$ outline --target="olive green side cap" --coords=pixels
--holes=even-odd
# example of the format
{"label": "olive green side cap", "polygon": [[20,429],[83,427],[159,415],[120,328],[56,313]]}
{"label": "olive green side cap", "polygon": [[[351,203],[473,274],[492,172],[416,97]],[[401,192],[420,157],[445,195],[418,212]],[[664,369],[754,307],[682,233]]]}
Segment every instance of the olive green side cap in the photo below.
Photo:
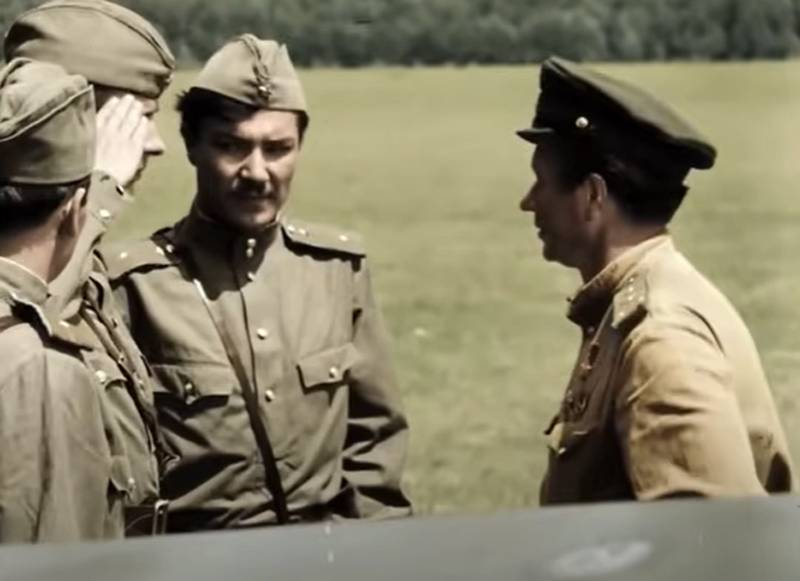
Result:
{"label": "olive green side cap", "polygon": [[271,40],[262,40],[250,34],[244,34],[227,43],[210,58],[191,88],[211,91],[243,103],[260,108],[295,111],[307,113],[307,104],[302,85],[292,63],[286,46]]}
{"label": "olive green side cap", "polygon": [[69,72],[86,77],[91,83],[127,91],[146,98],[158,98],[172,80],[175,68],[175,59],[163,37],[148,21],[129,9],[105,0],[55,0],[23,13],[13,22],[7,32],[4,43],[4,53],[7,61],[18,56],[59,64]]}
{"label": "olive green side cap", "polygon": [[13,59],[0,73],[0,181],[5,183],[43,185],[71,183],[87,177],[93,169],[95,149],[95,103],[92,88],[83,76],[67,74],[60,66],[24,59]]}

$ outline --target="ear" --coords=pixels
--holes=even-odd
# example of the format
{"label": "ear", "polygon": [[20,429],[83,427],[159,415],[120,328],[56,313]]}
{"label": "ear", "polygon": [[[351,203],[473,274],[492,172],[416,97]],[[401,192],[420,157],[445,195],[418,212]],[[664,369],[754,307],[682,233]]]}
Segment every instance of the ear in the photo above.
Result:
{"label": "ear", "polygon": [[589,219],[603,212],[608,202],[608,190],[606,181],[602,176],[596,173],[590,173],[584,181],[586,208],[587,213],[586,218]]}
{"label": "ear", "polygon": [[70,238],[79,236],[85,221],[85,213],[87,190],[85,187],[81,187],[76,190],[74,195],[64,202],[58,212],[59,219],[58,230],[59,237],[65,237]]}

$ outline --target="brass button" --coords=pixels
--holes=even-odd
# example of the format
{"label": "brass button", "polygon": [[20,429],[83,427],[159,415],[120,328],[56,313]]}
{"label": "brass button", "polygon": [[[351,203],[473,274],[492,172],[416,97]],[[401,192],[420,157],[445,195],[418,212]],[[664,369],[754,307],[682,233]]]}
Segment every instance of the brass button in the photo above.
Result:
{"label": "brass button", "polygon": [[251,272],[248,272],[247,275],[246,274],[248,280],[252,282],[255,281],[256,277],[255,273]]}
{"label": "brass button", "polygon": [[263,84],[262,84],[257,87],[257,91],[260,97],[264,99],[268,99],[270,97],[271,93],[269,87]]}
{"label": "brass button", "polygon": [[252,238],[249,238],[246,242],[248,248],[253,249],[256,247],[257,243],[256,239]]}
{"label": "brass button", "polygon": [[269,336],[269,331],[263,328],[259,328],[256,332],[257,336],[262,340],[266,340]]}
{"label": "brass button", "polygon": [[347,242],[349,241],[349,237],[346,235],[343,234],[339,236],[339,240],[342,242]]}
{"label": "brass button", "polygon": [[309,234],[308,230],[301,228],[298,231],[302,236],[307,237]]}
{"label": "brass button", "polygon": [[119,255],[119,259],[124,260],[130,255],[128,253],[123,251]]}
{"label": "brass button", "polygon": [[95,375],[97,379],[100,383],[101,385],[106,383],[108,380],[108,376],[104,371],[100,370],[99,370],[95,372]]}
{"label": "brass button", "polygon": [[254,250],[252,248],[248,248],[245,253],[247,258],[253,258],[255,253],[254,254]]}
{"label": "brass button", "polygon": [[291,225],[288,225],[287,227],[287,231],[291,233],[294,233],[296,230],[295,226]]}
{"label": "brass button", "polygon": [[187,394],[187,395],[193,396],[195,392],[195,387],[191,382],[187,382],[184,386],[184,388]]}
{"label": "brass button", "polygon": [[329,375],[331,379],[335,379],[339,377],[340,373],[339,367],[333,366],[329,369]]}
{"label": "brass button", "polygon": [[171,244],[167,244],[165,247],[166,252],[169,253],[173,253],[174,251],[174,246]]}
{"label": "brass button", "polygon": [[578,129],[585,129],[589,127],[589,120],[585,117],[582,116],[577,118],[575,124]]}
{"label": "brass button", "polygon": [[276,397],[274,391],[268,388],[265,392],[265,397],[268,402],[272,402],[274,401]]}
{"label": "brass button", "polygon": [[98,214],[102,220],[107,221],[111,219],[112,217],[112,213],[108,210],[104,208],[99,210]]}
{"label": "brass button", "polygon": [[127,483],[129,488],[134,489],[136,488],[136,483],[135,479],[131,477],[131,478],[128,479]]}

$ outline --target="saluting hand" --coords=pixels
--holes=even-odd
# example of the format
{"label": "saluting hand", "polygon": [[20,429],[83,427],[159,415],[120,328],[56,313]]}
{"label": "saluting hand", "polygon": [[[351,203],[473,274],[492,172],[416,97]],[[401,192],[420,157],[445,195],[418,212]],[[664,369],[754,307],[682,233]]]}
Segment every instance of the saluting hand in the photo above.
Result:
{"label": "saluting hand", "polygon": [[147,133],[148,120],[144,114],[142,104],[131,95],[127,94],[122,97],[112,96],[99,110],[96,118],[97,128],[95,169],[109,174],[123,187],[127,187],[135,181],[144,166],[144,149]]}

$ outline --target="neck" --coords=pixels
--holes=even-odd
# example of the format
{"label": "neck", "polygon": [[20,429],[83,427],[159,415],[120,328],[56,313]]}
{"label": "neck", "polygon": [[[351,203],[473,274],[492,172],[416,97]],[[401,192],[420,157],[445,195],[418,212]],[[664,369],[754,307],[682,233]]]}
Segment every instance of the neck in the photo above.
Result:
{"label": "neck", "polygon": [[602,237],[600,243],[596,244],[597,252],[588,257],[587,261],[579,267],[583,282],[587,283],[614,261],[631,249],[650,239],[667,233],[666,225],[650,226],[631,226],[620,228]]}
{"label": "neck", "polygon": [[50,282],[56,275],[54,262],[55,238],[41,229],[32,229],[7,236],[0,235],[0,256],[19,264],[39,277],[46,282]]}

